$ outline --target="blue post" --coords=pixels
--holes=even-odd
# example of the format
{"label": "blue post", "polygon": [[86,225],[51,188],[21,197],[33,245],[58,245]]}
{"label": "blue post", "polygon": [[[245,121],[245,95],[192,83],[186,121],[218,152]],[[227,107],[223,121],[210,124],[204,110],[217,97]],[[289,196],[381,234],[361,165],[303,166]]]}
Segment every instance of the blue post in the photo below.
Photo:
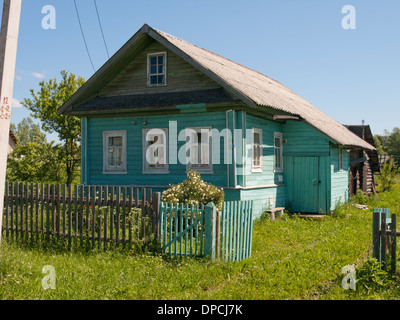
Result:
{"label": "blue post", "polygon": [[213,261],[215,258],[216,226],[216,209],[215,204],[211,202],[211,203],[207,204],[205,208],[205,228],[204,251],[204,255],[205,257],[209,256]]}

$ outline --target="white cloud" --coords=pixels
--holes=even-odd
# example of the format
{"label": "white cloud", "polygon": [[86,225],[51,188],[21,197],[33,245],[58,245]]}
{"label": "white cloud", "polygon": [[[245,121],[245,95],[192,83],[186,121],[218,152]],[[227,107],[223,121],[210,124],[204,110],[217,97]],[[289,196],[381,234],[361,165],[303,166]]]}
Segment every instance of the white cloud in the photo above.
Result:
{"label": "white cloud", "polygon": [[15,78],[17,78],[15,79],[21,81],[22,79],[22,77],[17,75]]}
{"label": "white cloud", "polygon": [[12,108],[22,108],[23,106],[19,100],[15,98],[13,98],[12,101]]}
{"label": "white cloud", "polygon": [[45,74],[43,73],[35,72],[33,72],[30,74],[36,78],[41,79],[45,78]]}

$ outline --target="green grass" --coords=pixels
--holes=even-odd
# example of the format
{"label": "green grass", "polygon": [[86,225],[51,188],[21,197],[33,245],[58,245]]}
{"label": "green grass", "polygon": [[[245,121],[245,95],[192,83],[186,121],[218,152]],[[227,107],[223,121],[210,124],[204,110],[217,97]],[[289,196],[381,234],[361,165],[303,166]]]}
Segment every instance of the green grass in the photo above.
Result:
{"label": "green grass", "polygon": [[[119,251],[111,252],[69,252],[57,250],[24,247],[3,241],[0,253],[0,299],[229,299],[398,299],[400,291],[397,275],[393,277],[386,274],[380,275],[368,259],[371,255],[372,235],[372,208],[377,207],[390,207],[392,213],[400,213],[400,185],[396,185],[390,192],[380,193],[378,198],[367,199],[359,198],[336,209],[333,217],[328,216],[323,219],[313,220],[286,216],[273,222],[266,219],[255,220],[254,227],[252,257],[244,261],[234,263],[189,259],[181,261],[168,260],[159,255],[144,254],[140,255],[127,254]],[[357,290],[344,290],[341,286],[342,268],[347,265],[355,265],[361,282],[357,283]],[[53,266],[56,271],[56,289],[43,290],[41,283],[43,278],[42,268],[47,265]],[[369,205],[369,210],[358,210],[351,203],[364,201]]]}

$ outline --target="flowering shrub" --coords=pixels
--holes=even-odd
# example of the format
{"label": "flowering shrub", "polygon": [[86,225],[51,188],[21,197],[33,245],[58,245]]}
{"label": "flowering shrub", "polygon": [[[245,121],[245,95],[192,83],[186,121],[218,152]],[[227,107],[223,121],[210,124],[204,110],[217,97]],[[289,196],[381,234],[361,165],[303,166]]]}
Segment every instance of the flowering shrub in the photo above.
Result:
{"label": "flowering shrub", "polygon": [[162,201],[169,203],[173,203],[194,204],[194,205],[203,204],[205,205],[212,201],[216,206],[218,210],[222,210],[222,206],[224,199],[224,194],[223,189],[207,183],[202,180],[200,174],[194,170],[190,170],[187,174],[188,179],[176,185],[170,185],[170,188],[164,191],[162,195]]}

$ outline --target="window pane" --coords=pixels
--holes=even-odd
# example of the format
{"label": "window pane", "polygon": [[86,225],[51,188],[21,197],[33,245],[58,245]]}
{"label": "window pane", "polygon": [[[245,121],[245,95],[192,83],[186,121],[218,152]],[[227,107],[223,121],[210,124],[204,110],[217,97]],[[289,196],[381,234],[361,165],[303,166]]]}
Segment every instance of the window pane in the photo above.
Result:
{"label": "window pane", "polygon": [[150,79],[150,83],[153,84],[157,84],[157,76],[151,76]]}
{"label": "window pane", "polygon": [[111,168],[115,166],[114,155],[114,149],[112,148],[109,149],[108,158],[108,166]]}
{"label": "window pane", "polygon": [[208,165],[210,161],[209,160],[209,145],[207,144],[201,144],[201,164],[204,165]]}
{"label": "window pane", "polygon": [[260,144],[260,135],[257,131],[255,134],[254,132],[254,144]]}
{"label": "window pane", "polygon": [[159,76],[158,77],[158,84],[163,84],[164,82],[164,77],[165,76],[161,75]]}
{"label": "window pane", "polygon": [[157,56],[153,56],[151,57],[150,58],[150,64],[152,65],[156,65],[157,63]]}
{"label": "window pane", "polygon": [[162,64],[160,65],[164,64],[164,57],[165,56],[162,55],[158,56],[158,64]]}
{"label": "window pane", "polygon": [[122,168],[123,163],[122,156],[122,148],[116,148],[116,168]]}
{"label": "window pane", "polygon": [[279,142],[281,142],[280,138],[275,138],[275,147],[281,148],[279,147],[281,147],[281,143]]}
{"label": "window pane", "polygon": [[280,149],[276,149],[275,152],[275,160],[276,162],[275,167],[277,168],[281,168],[281,164]]}
{"label": "window pane", "polygon": [[158,73],[160,74],[164,73],[164,69],[163,65],[159,65],[158,68]]}
{"label": "window pane", "polygon": [[113,146],[122,146],[122,137],[113,137],[111,138],[112,140],[110,145]]}
{"label": "window pane", "polygon": [[155,66],[151,66],[150,71],[151,74],[156,74],[157,72],[157,67]]}

